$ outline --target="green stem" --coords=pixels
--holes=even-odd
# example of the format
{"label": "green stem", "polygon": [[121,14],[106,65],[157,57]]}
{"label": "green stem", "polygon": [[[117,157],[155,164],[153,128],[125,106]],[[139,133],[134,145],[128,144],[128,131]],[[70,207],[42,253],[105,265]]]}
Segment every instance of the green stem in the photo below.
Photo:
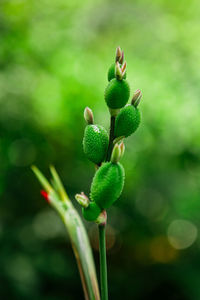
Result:
{"label": "green stem", "polygon": [[101,289],[101,300],[108,300],[108,294],[107,277],[107,271],[106,252],[106,238],[105,234],[106,230],[105,226],[107,225],[103,224],[105,225],[99,225],[99,242],[100,260],[100,271]]}
{"label": "green stem", "polygon": [[115,121],[116,117],[115,116],[111,116],[110,129],[109,143],[107,155],[106,161],[110,161],[111,156],[113,148],[114,134],[115,125]]}
{"label": "green stem", "polygon": [[[108,300],[108,293],[107,274],[107,270],[106,251],[106,234],[105,236],[106,228],[106,224],[100,224],[99,227],[99,241],[100,261],[100,271],[101,291],[101,300]],[[110,127],[109,142],[107,154],[106,161],[110,161],[112,153],[113,147],[114,135],[115,123],[116,115],[112,115],[110,121]]]}

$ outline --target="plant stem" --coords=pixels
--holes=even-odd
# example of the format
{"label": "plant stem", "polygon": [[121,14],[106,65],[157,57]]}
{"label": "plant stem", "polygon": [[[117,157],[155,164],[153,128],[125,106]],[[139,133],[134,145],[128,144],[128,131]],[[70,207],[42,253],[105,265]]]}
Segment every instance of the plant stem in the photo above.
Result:
{"label": "plant stem", "polygon": [[[100,261],[100,271],[101,291],[101,300],[108,300],[108,293],[107,274],[107,270],[106,251],[106,223],[99,225],[99,241]],[[113,148],[114,135],[115,123],[116,116],[114,115],[112,115],[110,121],[110,127],[109,142],[107,154],[106,161],[110,161]]]}
{"label": "plant stem", "polygon": [[114,135],[115,121],[116,117],[115,116],[111,116],[110,126],[110,130],[109,143],[108,150],[107,154],[106,161],[110,161],[111,156],[113,147]]}
{"label": "plant stem", "polygon": [[107,271],[106,252],[106,235],[105,237],[106,230],[106,226],[104,223],[103,225],[99,225],[99,241],[100,259],[100,271],[101,289],[101,300],[108,300],[108,294],[107,277]]}

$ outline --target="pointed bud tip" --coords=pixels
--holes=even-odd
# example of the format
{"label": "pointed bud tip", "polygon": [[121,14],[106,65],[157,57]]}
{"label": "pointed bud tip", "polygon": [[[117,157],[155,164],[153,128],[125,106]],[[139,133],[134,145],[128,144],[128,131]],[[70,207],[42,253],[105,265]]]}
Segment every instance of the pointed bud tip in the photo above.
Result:
{"label": "pointed bud tip", "polygon": [[116,49],[116,59],[115,57],[116,61],[116,62],[120,60],[122,53],[121,48],[118,46]]}
{"label": "pointed bud tip", "polygon": [[86,107],[84,111],[84,118],[87,124],[94,124],[94,119],[92,110],[88,107]]}
{"label": "pointed bud tip", "polygon": [[45,190],[41,190],[40,192],[42,196],[47,202],[48,203],[50,203],[49,195]]}
{"label": "pointed bud tip", "polygon": [[140,89],[137,89],[134,93],[133,98],[132,96],[131,104],[136,107],[138,106],[140,102],[142,97],[142,93]]}

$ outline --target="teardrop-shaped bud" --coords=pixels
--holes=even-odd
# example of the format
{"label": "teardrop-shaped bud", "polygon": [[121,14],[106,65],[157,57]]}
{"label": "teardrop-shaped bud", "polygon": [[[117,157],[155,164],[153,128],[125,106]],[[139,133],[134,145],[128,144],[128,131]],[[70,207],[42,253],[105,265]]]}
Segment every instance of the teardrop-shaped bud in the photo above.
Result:
{"label": "teardrop-shaped bud", "polygon": [[118,47],[116,49],[116,56],[115,61],[118,62],[120,60],[122,53],[121,49],[122,48]]}
{"label": "teardrop-shaped bud", "polygon": [[103,210],[95,221],[98,225],[100,225],[105,226],[107,222],[107,214],[106,210]]}
{"label": "teardrop-shaped bud", "polygon": [[100,164],[105,158],[107,152],[109,140],[108,134],[106,130],[103,126],[99,125],[87,125],[85,129],[83,141],[83,148],[84,152],[89,160],[96,164]]}
{"label": "teardrop-shaped bud", "polygon": [[142,97],[142,94],[141,89],[140,91],[139,89],[135,91],[131,101],[131,104],[135,107],[137,107],[138,106],[140,102]]}
{"label": "teardrop-shaped bud", "polygon": [[88,107],[86,107],[84,111],[84,118],[87,124],[93,124],[94,123],[94,119],[92,110]]}
{"label": "teardrop-shaped bud", "polygon": [[106,209],[110,207],[119,197],[123,189],[124,183],[124,169],[122,165],[120,163],[114,164],[111,162],[107,162],[103,164],[102,164],[100,168],[96,172],[91,185],[91,191],[90,196],[93,201],[100,207],[103,209]]}
{"label": "teardrop-shaped bud", "polygon": [[114,130],[115,137],[125,136],[126,137],[130,136],[131,134],[135,132],[138,127],[140,123],[140,113],[138,109],[132,105],[128,105],[123,108],[120,111],[116,118],[115,125],[115,132]]}
{"label": "teardrop-shaped bud", "polygon": [[75,198],[80,205],[85,208],[86,208],[88,207],[90,202],[87,196],[82,192],[80,193],[82,194],[77,194],[76,193]]}
{"label": "teardrop-shaped bud", "polygon": [[125,79],[119,80],[118,80],[115,78],[114,77],[108,84],[105,90],[104,96],[108,107],[114,109],[123,108],[121,107],[125,106],[128,101],[130,94],[130,88],[128,83]]}

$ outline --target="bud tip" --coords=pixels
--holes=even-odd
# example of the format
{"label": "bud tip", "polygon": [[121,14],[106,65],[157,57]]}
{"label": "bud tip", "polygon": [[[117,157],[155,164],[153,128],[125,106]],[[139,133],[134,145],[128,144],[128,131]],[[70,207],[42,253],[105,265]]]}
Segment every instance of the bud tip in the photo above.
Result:
{"label": "bud tip", "polygon": [[94,119],[92,110],[88,107],[86,107],[84,111],[84,118],[87,124],[94,124]]}
{"label": "bud tip", "polygon": [[142,97],[142,93],[140,89],[137,89],[134,93],[133,98],[132,96],[131,104],[136,107],[138,106],[140,102]]}
{"label": "bud tip", "polygon": [[116,62],[120,60],[122,53],[121,48],[118,46],[116,49]]}

